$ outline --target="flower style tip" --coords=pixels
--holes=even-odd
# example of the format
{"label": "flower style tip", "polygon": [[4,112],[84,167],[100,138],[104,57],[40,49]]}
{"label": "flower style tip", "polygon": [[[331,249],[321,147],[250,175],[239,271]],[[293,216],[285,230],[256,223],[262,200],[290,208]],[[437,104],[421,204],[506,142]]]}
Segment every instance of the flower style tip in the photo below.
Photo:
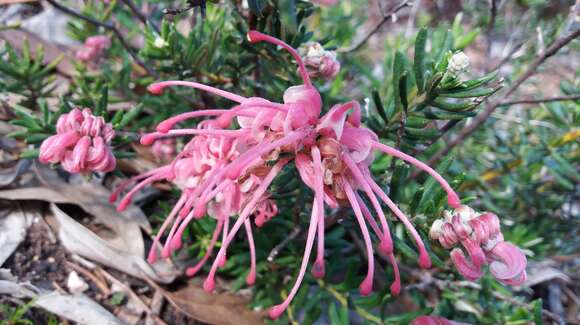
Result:
{"label": "flower style tip", "polygon": [[156,95],[162,95],[165,87],[165,85],[161,83],[156,83],[152,84],[147,87],[147,91],[151,94]]}
{"label": "flower style tip", "polygon": [[215,287],[215,280],[212,278],[208,277],[203,283],[203,287],[206,292],[210,293],[214,291]]}
{"label": "flower style tip", "polygon": [[280,305],[276,305],[276,306],[271,307],[268,314],[270,318],[274,320],[279,318],[285,311],[287,307],[287,306]]}
{"label": "flower style tip", "polygon": [[369,296],[373,289],[373,279],[371,278],[366,278],[359,286],[359,293],[363,296]]}
{"label": "flower style tip", "polygon": [[250,286],[254,285],[256,278],[256,273],[252,268],[246,277],[246,284]]}
{"label": "flower style tip", "polygon": [[314,264],[311,272],[313,276],[317,279],[323,279],[325,275],[325,267],[324,260],[320,259],[320,260],[317,259]]}
{"label": "flower style tip", "polygon": [[153,144],[155,141],[157,137],[156,138],[156,134],[144,134],[140,139],[140,143],[145,146],[149,146]]}

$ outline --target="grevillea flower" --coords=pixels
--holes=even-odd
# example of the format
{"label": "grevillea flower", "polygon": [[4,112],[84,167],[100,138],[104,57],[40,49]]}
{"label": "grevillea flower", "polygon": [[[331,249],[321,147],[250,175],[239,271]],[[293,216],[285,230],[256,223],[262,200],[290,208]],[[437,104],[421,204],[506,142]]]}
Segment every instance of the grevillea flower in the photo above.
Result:
{"label": "grevillea flower", "polygon": [[88,37],[82,47],[77,51],[75,55],[78,60],[85,62],[93,62],[99,59],[104,53],[111,45],[109,37],[103,35],[94,36]]}
{"label": "grevillea flower", "polygon": [[[227,229],[203,287],[208,291],[213,291],[217,268],[223,264],[229,246],[242,225],[248,230],[250,218],[253,214],[258,225],[276,213],[275,205],[268,198],[267,190],[273,180],[286,166],[289,161],[293,161],[303,181],[314,193],[304,255],[296,281],[284,302],[271,308],[269,316],[276,319],[284,312],[296,294],[304,277],[316,238],[316,258],[311,273],[319,278],[325,275],[324,246],[325,207],[351,206],[362,234],[368,258],[368,273],[359,288],[362,295],[370,294],[373,284],[374,252],[368,223],[379,242],[379,250],[387,256],[393,268],[395,278],[391,286],[391,293],[400,293],[400,277],[388,222],[380,203],[384,202],[404,225],[416,244],[419,252],[418,264],[425,269],[431,266],[431,261],[420,236],[410,221],[374,180],[369,169],[376,151],[401,159],[425,171],[435,178],[448,194],[448,204],[453,208],[460,208],[459,197],[445,180],[430,167],[414,158],[387,145],[380,143],[376,134],[361,125],[361,108],[356,101],[334,105],[321,117],[322,103],[320,94],[312,84],[305,64],[298,52],[282,41],[255,31],[250,31],[247,38],[253,43],[265,41],[280,46],[289,52],[297,62],[303,84],[288,88],[283,95],[283,103],[276,103],[263,98],[254,97],[248,98],[198,83],[185,81],[165,81],[150,85],[148,89],[152,94],[161,94],[166,87],[175,86],[191,87],[223,97],[236,103],[232,108],[200,110],[184,113],[159,123],[156,132],[144,135],[141,139],[142,144],[152,144],[156,139],[179,136],[192,135],[193,139],[169,166],[165,166],[137,177],[143,180],[121,201],[120,209],[127,205],[132,194],[147,184],[160,179],[172,179],[175,184],[185,184],[182,196],[161,229],[160,234],[176,219],[165,245],[164,256],[181,245],[181,234],[192,218],[202,218],[206,213],[220,221],[225,215],[237,217],[232,227]],[[173,128],[181,121],[202,116],[208,118],[196,129],[179,129]],[[240,129],[230,129],[234,118]],[[215,159],[206,157],[209,152],[217,155]],[[226,209],[221,217],[212,214]],[[216,241],[218,236],[215,232],[211,243]],[[155,261],[154,256],[150,255],[150,261]],[[186,158],[189,163],[180,164]]]}
{"label": "grevillea flower", "polygon": [[67,171],[73,173],[85,173],[91,171],[109,172],[115,168],[116,162],[115,158],[109,146],[111,141],[115,134],[111,124],[105,122],[104,117],[98,117],[93,115],[90,109],[86,108],[82,110],[76,108],[58,118],[56,128],[57,134],[49,137],[41,144],[39,158],[40,162],[45,164],[50,163],[61,163],[63,168]]}
{"label": "grevillea flower", "polygon": [[336,52],[325,50],[318,42],[307,42],[299,47],[298,51],[302,57],[306,66],[309,75],[314,78],[321,77],[328,80],[334,78],[340,70],[340,64],[336,58]]}
{"label": "grevillea flower", "polygon": [[[527,262],[525,255],[517,246],[503,240],[503,236],[501,232],[499,218],[494,214],[488,212],[484,213],[477,213],[469,207],[461,206],[453,212],[445,211],[444,219],[439,219],[434,222],[430,230],[430,237],[437,240],[445,249],[452,249],[451,258],[458,271],[468,280],[477,280],[483,275],[482,267],[489,263],[489,268],[492,275],[501,282],[508,285],[520,285],[525,281],[526,277],[525,269]],[[465,255],[464,250],[468,254],[469,260]],[[455,246],[463,245],[463,249]]]}
{"label": "grevillea flower", "polygon": [[458,322],[446,319],[446,318],[435,316],[420,316],[411,321],[410,325],[471,325],[468,323]]}

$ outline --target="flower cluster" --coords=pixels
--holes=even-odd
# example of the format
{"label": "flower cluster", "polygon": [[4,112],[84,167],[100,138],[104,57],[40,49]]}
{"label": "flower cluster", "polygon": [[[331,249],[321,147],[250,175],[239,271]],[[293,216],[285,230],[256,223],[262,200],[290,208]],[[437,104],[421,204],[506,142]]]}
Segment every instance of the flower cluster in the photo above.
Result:
{"label": "flower cluster", "polygon": [[298,48],[298,51],[302,57],[306,66],[309,75],[314,78],[321,77],[327,80],[334,78],[340,70],[340,64],[336,58],[336,52],[325,50],[318,42],[307,42]]}
{"label": "flower cluster", "polygon": [[[517,246],[503,240],[503,236],[501,232],[499,218],[493,213],[477,213],[469,207],[461,206],[453,212],[445,211],[444,219],[439,219],[434,222],[430,230],[430,237],[439,241],[442,246],[447,249],[453,248],[451,255],[452,260],[458,271],[468,280],[477,280],[483,275],[482,268],[485,264],[490,263],[490,273],[502,283],[510,285],[520,285],[526,280],[525,268],[527,263],[525,255]],[[462,245],[469,257],[469,261],[463,250],[455,246]]]}
{"label": "flower cluster", "polygon": [[[173,223],[161,252],[163,258],[169,257],[171,252],[180,248],[183,233],[192,220],[203,215],[207,208],[207,214],[217,221],[215,229],[205,255],[196,265],[187,269],[185,274],[192,276],[198,272],[211,255],[221,232],[224,240],[228,234],[230,217],[237,215],[251,197],[252,193],[258,189],[262,180],[272,167],[263,164],[245,172],[243,182],[224,181],[212,191],[203,192],[200,185],[214,177],[224,167],[240,156],[239,149],[248,145],[242,140],[237,140],[236,135],[243,135],[243,132],[216,129],[217,122],[208,120],[200,123],[197,128],[169,132],[177,134],[194,134],[199,135],[192,139],[171,163],[130,179],[120,184],[110,198],[112,202],[116,201],[119,193],[132,183],[139,181],[137,185],[123,197],[119,205],[119,210],[124,210],[131,201],[134,194],[144,187],[156,181],[166,180],[170,181],[182,190],[182,195],[161,228],[155,239],[148,257],[149,262],[154,263],[157,259],[157,246],[168,227]],[[274,202],[268,199],[268,194],[264,193],[255,201],[255,224],[260,227],[277,213],[277,208]],[[250,221],[246,220],[244,224],[250,248],[251,262],[251,269],[247,277],[247,284],[254,284],[256,273],[255,249]],[[213,113],[207,110],[190,113],[186,113],[168,120],[159,125],[160,130],[184,119],[216,113],[221,110],[213,110]],[[167,145],[173,138],[159,139],[159,133],[142,136],[141,143],[145,145]],[[203,207],[194,206],[197,200],[205,196],[211,197],[210,201]],[[204,212],[194,214],[194,208],[203,208]],[[223,254],[219,265],[225,264],[226,258]]]}
{"label": "flower cluster", "polygon": [[73,173],[85,173],[91,171],[110,172],[116,167],[116,161],[109,146],[111,141],[115,134],[111,124],[105,122],[104,117],[98,117],[93,115],[90,109],[86,108],[82,110],[76,108],[58,118],[56,128],[57,134],[49,137],[41,144],[39,156],[40,163],[61,163],[63,168],[67,171]]}
{"label": "flower cluster", "polygon": [[[425,269],[431,266],[431,261],[421,237],[409,219],[388,196],[374,179],[369,168],[377,151],[405,161],[430,174],[446,191],[450,208],[461,208],[460,199],[445,179],[430,167],[413,157],[380,142],[376,134],[361,125],[361,108],[356,101],[335,105],[322,115],[322,98],[312,83],[305,62],[297,51],[279,39],[251,30],[247,36],[251,43],[266,41],[279,46],[288,51],[296,61],[304,84],[288,88],[283,94],[283,103],[276,103],[263,98],[253,97],[248,98],[195,82],[181,81],[164,81],[150,85],[148,89],[152,94],[161,94],[166,87],[177,86],[191,87],[217,95],[236,103],[231,109],[210,109],[187,112],[164,121],[157,126],[157,131],[143,136],[140,143],[150,145],[159,139],[181,136],[194,136],[187,146],[176,157],[172,163],[129,180],[114,193],[112,200],[130,183],[141,180],[121,201],[119,208],[123,209],[136,191],[157,180],[171,180],[184,191],[155,239],[156,246],[167,226],[174,222],[162,252],[163,256],[180,247],[182,232],[191,220],[209,215],[218,221],[209,250],[200,263],[186,272],[191,275],[197,272],[211,253],[223,224],[223,239],[203,287],[208,291],[213,291],[217,269],[224,263],[228,248],[242,225],[247,230],[252,260],[252,267],[247,283],[253,283],[255,259],[250,220],[251,215],[258,226],[272,217],[277,211],[275,204],[268,199],[268,189],[275,177],[292,161],[303,181],[314,193],[305,249],[296,281],[284,302],[271,308],[269,314],[271,318],[277,318],[283,313],[295,296],[303,280],[316,239],[316,258],[311,273],[318,278],[325,276],[324,251],[325,207],[350,206],[361,231],[368,259],[367,274],[359,288],[362,295],[370,294],[373,286],[374,266],[373,232],[381,253],[387,256],[392,266],[395,278],[391,286],[391,293],[398,294],[401,288],[399,271],[394,254],[394,246],[386,216],[381,206],[381,200],[404,225],[418,248],[418,264]],[[206,117],[195,129],[176,129],[176,125],[186,119]],[[148,259],[155,262],[156,252],[154,248]],[[233,226],[229,227],[227,218],[236,217]],[[240,128],[230,129],[235,119]]]}
{"label": "flower cluster", "polygon": [[411,321],[410,325],[469,325],[471,324],[460,322],[453,321],[442,317],[434,316],[420,316]]}
{"label": "flower cluster", "polygon": [[76,53],[76,58],[81,61],[89,63],[98,60],[111,45],[109,37],[103,35],[94,36],[88,37],[83,45]]}

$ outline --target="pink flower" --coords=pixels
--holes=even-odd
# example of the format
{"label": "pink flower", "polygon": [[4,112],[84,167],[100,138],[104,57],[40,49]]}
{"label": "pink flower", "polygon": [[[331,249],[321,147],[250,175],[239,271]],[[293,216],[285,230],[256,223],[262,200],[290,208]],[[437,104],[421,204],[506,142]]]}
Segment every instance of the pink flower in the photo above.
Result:
{"label": "pink flower", "polygon": [[298,50],[303,59],[309,74],[312,78],[321,77],[328,80],[334,78],[340,70],[340,64],[336,58],[336,52],[332,51],[326,51],[318,42],[307,42],[301,46]]}
{"label": "pink flower", "polygon": [[98,117],[93,115],[90,109],[86,108],[82,111],[77,108],[59,117],[56,127],[58,133],[48,138],[41,144],[39,158],[40,162],[45,164],[52,163],[61,163],[65,170],[72,173],[85,173],[91,171],[109,172],[115,168],[116,162],[115,158],[109,146],[111,141],[115,134],[111,124],[105,122],[103,117]]}
{"label": "pink flower", "polygon": [[170,138],[166,139],[162,139],[155,141],[151,149],[153,154],[157,161],[164,162],[172,160],[175,154],[176,150],[176,146],[175,139]]}
{"label": "pink flower", "polygon": [[[451,249],[451,258],[458,271],[468,280],[477,280],[483,275],[482,267],[489,263],[492,275],[501,282],[508,285],[520,285],[525,281],[526,277],[525,269],[527,262],[525,255],[517,246],[503,240],[503,236],[501,232],[499,218],[491,213],[477,213],[469,207],[461,206],[453,212],[446,211],[444,219],[439,219],[434,222],[430,231],[430,237],[439,241],[444,248]],[[462,245],[464,250],[455,246]],[[465,255],[464,251],[468,254],[469,260]]]}
{"label": "pink flower", "polygon": [[[360,286],[360,293],[367,296],[373,289],[374,253],[371,235],[367,223],[378,240],[380,252],[387,256],[393,267],[395,278],[391,286],[391,293],[400,293],[400,277],[388,223],[380,203],[384,202],[407,229],[419,251],[419,266],[426,268],[431,266],[431,262],[423,241],[410,221],[374,180],[369,169],[376,151],[401,159],[425,171],[434,177],[447,192],[449,205],[453,208],[460,208],[459,197],[444,179],[430,167],[410,156],[378,141],[377,135],[361,125],[361,109],[356,101],[334,105],[321,117],[322,101],[319,93],[312,84],[305,64],[298,52],[282,41],[255,31],[250,31],[247,38],[253,43],[265,41],[280,46],[289,52],[297,62],[303,84],[288,88],[283,95],[283,103],[276,103],[263,98],[254,97],[248,98],[194,82],[182,81],[165,81],[149,85],[149,92],[160,95],[167,86],[184,86],[199,89],[228,99],[236,103],[231,109],[215,109],[194,111],[178,115],[160,123],[156,132],[144,135],[141,140],[142,144],[152,144],[156,139],[189,135],[194,137],[182,153],[178,155],[173,164],[137,177],[143,180],[121,201],[120,208],[125,207],[133,193],[147,184],[160,179],[172,179],[175,184],[187,184],[180,199],[160,231],[176,219],[166,244],[165,256],[180,245],[182,231],[193,218],[201,218],[207,213],[218,220],[218,229],[222,220],[238,215],[231,229],[224,220],[224,234],[221,245],[203,287],[208,291],[213,291],[216,271],[224,262],[228,247],[242,226],[247,230],[251,251],[253,247],[249,219],[253,215],[258,226],[276,213],[275,203],[268,201],[268,188],[276,176],[293,160],[302,180],[314,192],[313,207],[308,230],[305,250],[297,279],[285,301],[270,309],[270,318],[277,318],[284,312],[296,294],[304,277],[316,238],[317,254],[312,271],[314,277],[323,277],[325,273],[324,256],[324,242],[325,204],[330,207],[350,206],[360,227],[368,257],[368,273]],[[175,129],[178,122],[203,116],[209,118],[193,129]],[[240,129],[229,129],[235,118]],[[181,169],[181,159],[191,159]],[[366,196],[372,208],[367,206],[361,195]],[[215,232],[212,238],[212,249],[218,236]],[[255,277],[253,265],[250,274]],[[174,230],[179,222],[179,230]]]}
{"label": "pink flower", "polygon": [[410,325],[471,325],[468,323],[458,322],[446,319],[442,317],[434,316],[420,316],[411,321]]}
{"label": "pink flower", "polygon": [[111,45],[109,37],[103,35],[94,36],[88,37],[82,47],[76,53],[76,58],[81,61],[86,62],[90,62],[97,61]]}

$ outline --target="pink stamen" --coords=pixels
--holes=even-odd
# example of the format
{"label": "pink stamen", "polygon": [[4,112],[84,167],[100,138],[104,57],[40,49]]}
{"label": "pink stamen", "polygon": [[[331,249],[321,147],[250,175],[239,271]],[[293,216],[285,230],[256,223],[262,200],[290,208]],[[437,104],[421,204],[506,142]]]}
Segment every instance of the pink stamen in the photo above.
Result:
{"label": "pink stamen", "polygon": [[315,145],[311,150],[313,162],[315,182],[315,198],[313,208],[318,211],[317,242],[317,256],[312,269],[312,273],[314,277],[320,279],[325,276],[324,251],[324,237],[325,233],[324,212],[324,195],[323,172],[322,160],[320,150]]}
{"label": "pink stamen", "polygon": [[[319,209],[313,209],[311,215],[308,231],[306,244],[304,253],[298,275],[296,280],[289,294],[286,298],[282,303],[277,305],[270,308],[269,315],[270,318],[275,319],[279,318],[281,315],[287,308],[293,299],[297,292],[300,286],[306,271],[308,263],[313,246],[314,242],[314,238],[316,234],[316,230],[318,226],[318,215]],[[314,201],[312,205],[315,205]]]}
{"label": "pink stamen", "polygon": [[344,161],[359,185],[362,187],[367,196],[370,200],[378,216],[381,223],[383,237],[381,237],[381,246],[387,254],[391,253],[393,250],[393,242],[390,234],[390,230],[381,206],[371,188],[359,168],[349,155],[343,152],[342,156],[342,160]]}
{"label": "pink stamen", "polygon": [[374,269],[374,255],[370,235],[367,228],[359,205],[358,204],[355,193],[352,188],[347,179],[343,175],[342,183],[345,193],[352,208],[363,235],[363,239],[366,247],[367,252],[368,266],[367,276],[360,285],[359,288],[361,295],[365,296],[370,294],[372,290],[373,285]]}
{"label": "pink stamen", "polygon": [[226,136],[227,137],[238,137],[248,133],[248,130],[232,130],[210,129],[181,129],[177,130],[170,130],[166,133],[157,132],[146,134],[141,137],[140,141],[142,145],[150,145],[154,143],[157,139],[169,136],[196,135]]}
{"label": "pink stamen", "polygon": [[270,171],[262,181],[262,182],[254,192],[251,198],[242,211],[232,228],[229,232],[226,239],[223,243],[214,262],[206,280],[204,282],[204,289],[209,292],[213,291],[215,284],[215,280],[214,280],[218,265],[223,258],[230,243],[239,230],[244,221],[253,211],[256,205],[265,193],[275,177],[282,169],[287,164],[288,160],[284,159],[279,161],[272,167]]}
{"label": "pink stamen", "polygon": [[419,251],[419,265],[423,268],[429,268],[431,265],[431,261],[429,256],[426,250],[423,242],[420,236],[414,227],[406,216],[388,196],[384,192],[368,174],[365,177],[368,183],[374,191],[392,211],[405,226],[412,236]]}
{"label": "pink stamen", "polygon": [[397,262],[395,257],[393,253],[392,253],[388,255],[389,261],[393,268],[394,277],[395,277],[393,282],[391,285],[390,290],[392,295],[397,296],[400,294],[401,286],[400,274]]}
{"label": "pink stamen", "polygon": [[148,91],[154,95],[158,95],[162,94],[165,87],[174,86],[183,86],[202,90],[231,100],[235,102],[241,103],[247,99],[247,98],[226,91],[202,84],[196,82],[192,82],[175,80],[168,80],[170,81],[165,81],[154,83],[148,86]]}
{"label": "pink stamen", "polygon": [[391,156],[404,160],[413,165],[426,172],[437,180],[437,181],[443,188],[447,192],[448,198],[448,204],[453,208],[459,208],[461,205],[459,197],[444,178],[429,166],[413,157],[406,154],[396,149],[381,143],[377,142],[373,142],[372,147],[381,151]]}
{"label": "pink stamen", "polygon": [[312,84],[305,65],[301,57],[297,51],[292,47],[286,43],[278,39],[268,35],[252,30],[247,33],[247,38],[251,43],[255,43],[265,41],[279,46],[283,48],[289,52],[293,57],[296,61],[299,67],[300,74],[302,78],[305,85],[311,87]]}
{"label": "pink stamen", "polygon": [[166,229],[173,221],[179,210],[185,201],[186,197],[182,195],[168,216],[163,223],[158,233],[154,238],[148,257],[148,261],[152,264],[156,262],[157,258],[156,247],[159,243],[162,236]]}
{"label": "pink stamen", "polygon": [[245,219],[244,224],[249,245],[250,249],[250,253],[251,263],[250,271],[247,276],[246,278],[246,282],[248,285],[252,285],[255,283],[256,275],[256,256],[255,245],[252,232],[251,224],[249,219]]}
{"label": "pink stamen", "polygon": [[211,255],[216,243],[220,232],[224,223],[224,220],[218,220],[209,245],[204,256],[195,266],[187,268],[186,273],[187,277],[193,277],[203,266]]}

